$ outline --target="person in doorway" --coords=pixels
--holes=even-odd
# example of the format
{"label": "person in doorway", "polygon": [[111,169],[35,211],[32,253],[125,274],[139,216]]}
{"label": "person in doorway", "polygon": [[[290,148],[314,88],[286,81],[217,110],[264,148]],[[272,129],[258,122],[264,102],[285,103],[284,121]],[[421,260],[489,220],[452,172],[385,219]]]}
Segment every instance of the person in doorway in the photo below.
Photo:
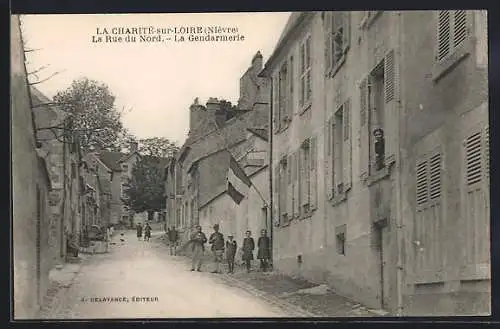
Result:
{"label": "person in doorway", "polygon": [[207,241],[206,235],[202,231],[202,229],[200,225],[196,226],[196,231],[191,237],[190,243],[192,244],[192,250],[193,254],[191,271],[195,271],[201,272],[202,260],[205,248],[205,244]]}
{"label": "person in doorway", "polygon": [[260,261],[260,269],[264,272],[266,272],[268,268],[269,264],[270,256],[271,253],[270,248],[270,240],[268,236],[267,235],[267,230],[263,229],[262,231],[261,229],[261,237],[259,237],[258,242],[258,253],[257,257]]}
{"label": "person in doorway", "polygon": [[243,255],[242,259],[245,263],[246,267],[248,273],[251,269],[251,263],[254,258],[253,252],[255,248],[255,245],[254,240],[251,236],[251,231],[247,230],[245,234],[245,238],[244,238],[242,247],[243,251]]}
{"label": "person in doorway", "polygon": [[226,257],[228,264],[228,273],[234,273],[234,265],[235,257],[237,249],[237,242],[233,239],[233,235],[228,235],[228,239],[226,242]]}
{"label": "person in doorway", "polygon": [[175,227],[173,225],[172,228],[168,229],[168,237],[169,241],[170,255],[172,255],[176,256],[177,251],[178,239],[178,233]]}
{"label": "person in doorway", "polygon": [[151,231],[152,229],[150,225],[148,224],[150,223],[146,223],[144,230],[144,239],[145,241],[149,241],[151,236]]}
{"label": "person in doorway", "polygon": [[215,224],[213,227],[214,231],[210,236],[209,240],[209,244],[211,244],[211,250],[214,256],[215,269],[211,272],[214,273],[220,273],[220,264],[222,261],[222,259],[224,252],[225,247],[223,234],[219,232],[219,224]]}
{"label": "person in doorway", "polygon": [[141,223],[138,223],[136,229],[137,233],[137,237],[139,241],[140,241],[142,237],[143,229]]}

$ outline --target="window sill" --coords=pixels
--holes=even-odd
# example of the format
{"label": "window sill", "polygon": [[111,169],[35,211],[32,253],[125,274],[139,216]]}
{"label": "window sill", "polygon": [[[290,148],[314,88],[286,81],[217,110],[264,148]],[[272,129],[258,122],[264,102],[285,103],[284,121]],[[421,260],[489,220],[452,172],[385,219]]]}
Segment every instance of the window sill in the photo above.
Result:
{"label": "window sill", "polygon": [[300,115],[302,115],[310,109],[312,105],[311,101],[310,101],[305,105],[303,106],[299,114]]}
{"label": "window sill", "polygon": [[345,202],[347,199],[348,192],[352,189],[350,188],[348,188],[348,189],[341,193],[336,195],[337,196],[332,196],[329,200],[332,206],[334,207]]}
{"label": "window sill", "polygon": [[349,49],[349,47],[347,47],[343,54],[341,58],[338,62],[334,67],[327,70],[326,77],[331,79],[332,78],[335,76],[344,64],[346,59],[346,54]]}
{"label": "window sill", "polygon": [[392,168],[395,162],[395,161],[393,157],[386,159],[384,168],[375,172],[374,173],[362,178],[362,179],[367,186],[370,186],[376,183],[381,180],[385,179],[389,177],[392,171]]}
{"label": "window sill", "polygon": [[434,82],[436,82],[457,65],[465,58],[472,53],[474,42],[474,38],[470,35],[458,48],[454,49],[452,53],[443,59],[439,61],[434,63],[432,69],[432,78]]}

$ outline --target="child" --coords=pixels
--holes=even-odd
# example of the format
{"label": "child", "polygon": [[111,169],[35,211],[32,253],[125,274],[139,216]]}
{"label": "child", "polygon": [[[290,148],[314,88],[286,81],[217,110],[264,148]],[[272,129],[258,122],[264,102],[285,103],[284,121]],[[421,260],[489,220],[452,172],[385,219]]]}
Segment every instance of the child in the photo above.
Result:
{"label": "child", "polygon": [[228,273],[234,273],[234,262],[237,249],[237,244],[235,240],[233,240],[233,235],[228,235],[228,239],[226,242],[226,257],[228,264],[229,268]]}
{"label": "child", "polygon": [[254,240],[251,236],[251,231],[249,230],[245,232],[245,236],[246,236],[243,241],[243,248],[242,246],[243,252],[243,261],[245,262],[247,270],[247,273],[249,273],[251,268],[251,262],[254,258],[253,252],[255,248],[255,245]]}

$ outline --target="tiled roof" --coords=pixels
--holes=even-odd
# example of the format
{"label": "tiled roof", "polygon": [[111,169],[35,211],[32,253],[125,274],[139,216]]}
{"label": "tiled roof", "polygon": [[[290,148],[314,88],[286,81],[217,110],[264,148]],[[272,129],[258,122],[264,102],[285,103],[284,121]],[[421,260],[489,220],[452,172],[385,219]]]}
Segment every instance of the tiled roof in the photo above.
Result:
{"label": "tiled roof", "polygon": [[198,187],[199,207],[202,207],[219,195],[227,190],[227,175],[231,156],[229,152],[225,150],[215,153],[198,161],[199,178]]}
{"label": "tiled roof", "polygon": [[188,144],[188,140],[183,146],[184,150],[187,146],[191,149],[186,158],[183,164],[188,168],[191,164],[191,163],[205,156],[217,151],[246,140],[247,134],[247,128],[252,127],[262,127],[268,124],[269,112],[267,107],[263,107],[245,113],[229,120],[223,127],[208,133],[202,138]]}
{"label": "tiled roof", "polygon": [[99,159],[109,168],[114,171],[122,171],[121,166],[119,162],[125,155],[128,155],[120,152],[115,152],[107,151],[104,150],[99,152]]}

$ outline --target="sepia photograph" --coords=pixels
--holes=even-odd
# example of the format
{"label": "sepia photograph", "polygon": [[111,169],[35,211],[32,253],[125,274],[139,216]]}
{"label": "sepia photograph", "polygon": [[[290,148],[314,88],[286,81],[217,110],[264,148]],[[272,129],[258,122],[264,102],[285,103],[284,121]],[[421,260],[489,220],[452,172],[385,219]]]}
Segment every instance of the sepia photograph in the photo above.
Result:
{"label": "sepia photograph", "polygon": [[10,16],[12,259],[12,320],[319,318],[398,318],[410,316],[491,316],[489,97],[488,86],[488,26],[486,10],[422,10],[418,11],[345,11],[117,14],[35,14]]}

